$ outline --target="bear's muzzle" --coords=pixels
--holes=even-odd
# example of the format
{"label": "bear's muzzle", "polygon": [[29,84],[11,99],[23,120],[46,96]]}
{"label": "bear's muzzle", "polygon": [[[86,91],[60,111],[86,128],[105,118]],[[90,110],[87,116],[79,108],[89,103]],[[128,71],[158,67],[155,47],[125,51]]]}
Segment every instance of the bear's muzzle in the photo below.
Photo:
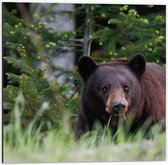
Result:
{"label": "bear's muzzle", "polygon": [[116,99],[114,100],[113,100],[110,107],[106,106],[105,110],[110,114],[120,115],[126,113],[128,105],[126,100],[120,99]]}

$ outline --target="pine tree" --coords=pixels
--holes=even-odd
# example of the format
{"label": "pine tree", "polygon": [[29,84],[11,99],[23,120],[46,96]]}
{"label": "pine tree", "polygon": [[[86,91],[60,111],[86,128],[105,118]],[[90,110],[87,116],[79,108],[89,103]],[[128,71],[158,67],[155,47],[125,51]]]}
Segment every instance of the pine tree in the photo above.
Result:
{"label": "pine tree", "polygon": [[[31,24],[30,27],[27,27],[25,22],[21,19],[16,17],[16,12],[12,10],[12,13],[8,12],[4,6],[3,9],[3,25],[4,47],[9,54],[4,58],[8,65],[12,66],[13,69],[17,70],[16,73],[12,72],[6,73],[8,77],[9,82],[7,86],[3,89],[3,96],[4,104],[3,102],[4,116],[4,123],[9,124],[14,121],[14,109],[18,95],[22,97],[24,101],[24,106],[20,109],[21,117],[21,123],[24,129],[36,116],[36,123],[34,123],[34,127],[37,128],[40,126],[43,131],[48,129],[55,128],[62,126],[67,115],[65,114],[69,114],[68,118],[74,118],[73,113],[77,111],[76,106],[79,105],[79,95],[73,96],[75,91],[77,87],[72,84],[60,83],[55,80],[49,81],[45,76],[45,72],[47,71],[51,73],[55,71],[61,72],[67,75],[71,79],[77,75],[73,71],[69,71],[65,69],[60,67],[54,66],[51,60],[52,51],[55,51],[57,53],[63,53],[62,45],[58,45],[57,41],[65,39],[69,34],[69,38],[74,34],[67,32],[60,34],[54,33],[54,34],[45,28],[45,24],[40,22],[35,25]],[[42,47],[42,51],[37,50],[35,45],[32,41],[32,33],[34,38],[38,37]],[[49,51],[47,50],[51,50],[49,55],[40,54],[40,52],[44,53]],[[43,64],[38,67],[35,63]],[[73,103],[77,104],[75,107]],[[68,111],[69,107],[71,109]]]}
{"label": "pine tree", "polygon": [[[138,52],[143,53],[148,61],[151,61],[159,63],[165,63],[165,11],[158,13],[150,13],[146,15],[141,16],[136,10],[136,6],[130,5],[101,5],[95,4],[90,6],[90,13],[87,20],[91,25],[92,33],[91,32],[92,37],[97,37],[96,40],[105,53],[102,55],[97,54],[99,57],[102,56],[102,61],[106,60],[110,60],[113,58],[123,58],[128,57]],[[150,9],[156,6],[142,6],[142,12],[144,8]],[[92,55],[96,57],[96,54]]]}

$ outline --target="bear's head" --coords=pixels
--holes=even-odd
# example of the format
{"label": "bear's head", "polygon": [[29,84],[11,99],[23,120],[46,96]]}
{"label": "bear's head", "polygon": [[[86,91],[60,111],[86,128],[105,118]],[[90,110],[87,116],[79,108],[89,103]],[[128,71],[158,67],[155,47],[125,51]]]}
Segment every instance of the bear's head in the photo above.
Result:
{"label": "bear's head", "polygon": [[105,113],[119,115],[124,113],[126,114],[130,111],[134,111],[135,107],[141,106],[139,102],[140,99],[142,103],[143,95],[141,89],[140,80],[145,70],[145,65],[146,63],[143,54],[138,54],[134,56],[129,60],[114,60],[108,63],[98,65],[91,57],[87,56],[82,56],[79,60],[78,65],[78,69],[81,76],[84,82],[82,101],[83,106],[92,111],[96,114],[100,114]]}

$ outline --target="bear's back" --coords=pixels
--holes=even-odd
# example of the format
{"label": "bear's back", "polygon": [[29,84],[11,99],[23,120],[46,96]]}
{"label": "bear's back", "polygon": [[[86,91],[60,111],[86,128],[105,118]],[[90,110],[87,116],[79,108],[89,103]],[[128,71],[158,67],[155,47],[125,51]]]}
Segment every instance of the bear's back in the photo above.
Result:
{"label": "bear's back", "polygon": [[165,89],[166,80],[165,73],[165,67],[163,66],[161,66],[155,63],[146,63],[146,70],[154,76],[156,77],[156,80],[157,78]]}
{"label": "bear's back", "polygon": [[146,63],[146,68],[141,80],[141,87],[143,91],[145,97],[145,101],[144,108],[146,112],[152,116],[156,120],[154,121],[159,121],[163,119],[165,116],[166,103],[165,94],[165,72],[165,68],[155,63]]}

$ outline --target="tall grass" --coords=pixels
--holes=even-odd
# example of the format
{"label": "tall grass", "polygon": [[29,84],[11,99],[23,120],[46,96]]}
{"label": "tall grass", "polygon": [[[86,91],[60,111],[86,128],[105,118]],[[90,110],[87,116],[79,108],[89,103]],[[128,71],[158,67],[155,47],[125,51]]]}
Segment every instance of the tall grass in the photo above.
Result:
{"label": "tall grass", "polygon": [[78,142],[75,139],[72,131],[67,129],[67,126],[63,124],[61,127],[45,132],[41,132],[40,130],[42,122],[37,128],[35,123],[38,116],[44,112],[47,108],[47,103],[44,103],[36,115],[29,124],[26,129],[23,129],[21,125],[21,114],[20,109],[24,108],[24,101],[20,93],[16,99],[14,110],[14,118],[12,123],[3,127],[3,161],[12,163],[29,162],[73,162],[104,161],[144,161],[165,160],[166,154],[166,143],[165,132],[160,133],[160,125],[155,125],[152,130],[148,139],[145,139],[143,136],[144,132],[142,128],[135,136],[130,135],[125,133],[123,126],[120,126],[115,136],[111,136],[111,132],[107,129],[102,129],[97,123],[95,130],[90,133],[85,134]]}

